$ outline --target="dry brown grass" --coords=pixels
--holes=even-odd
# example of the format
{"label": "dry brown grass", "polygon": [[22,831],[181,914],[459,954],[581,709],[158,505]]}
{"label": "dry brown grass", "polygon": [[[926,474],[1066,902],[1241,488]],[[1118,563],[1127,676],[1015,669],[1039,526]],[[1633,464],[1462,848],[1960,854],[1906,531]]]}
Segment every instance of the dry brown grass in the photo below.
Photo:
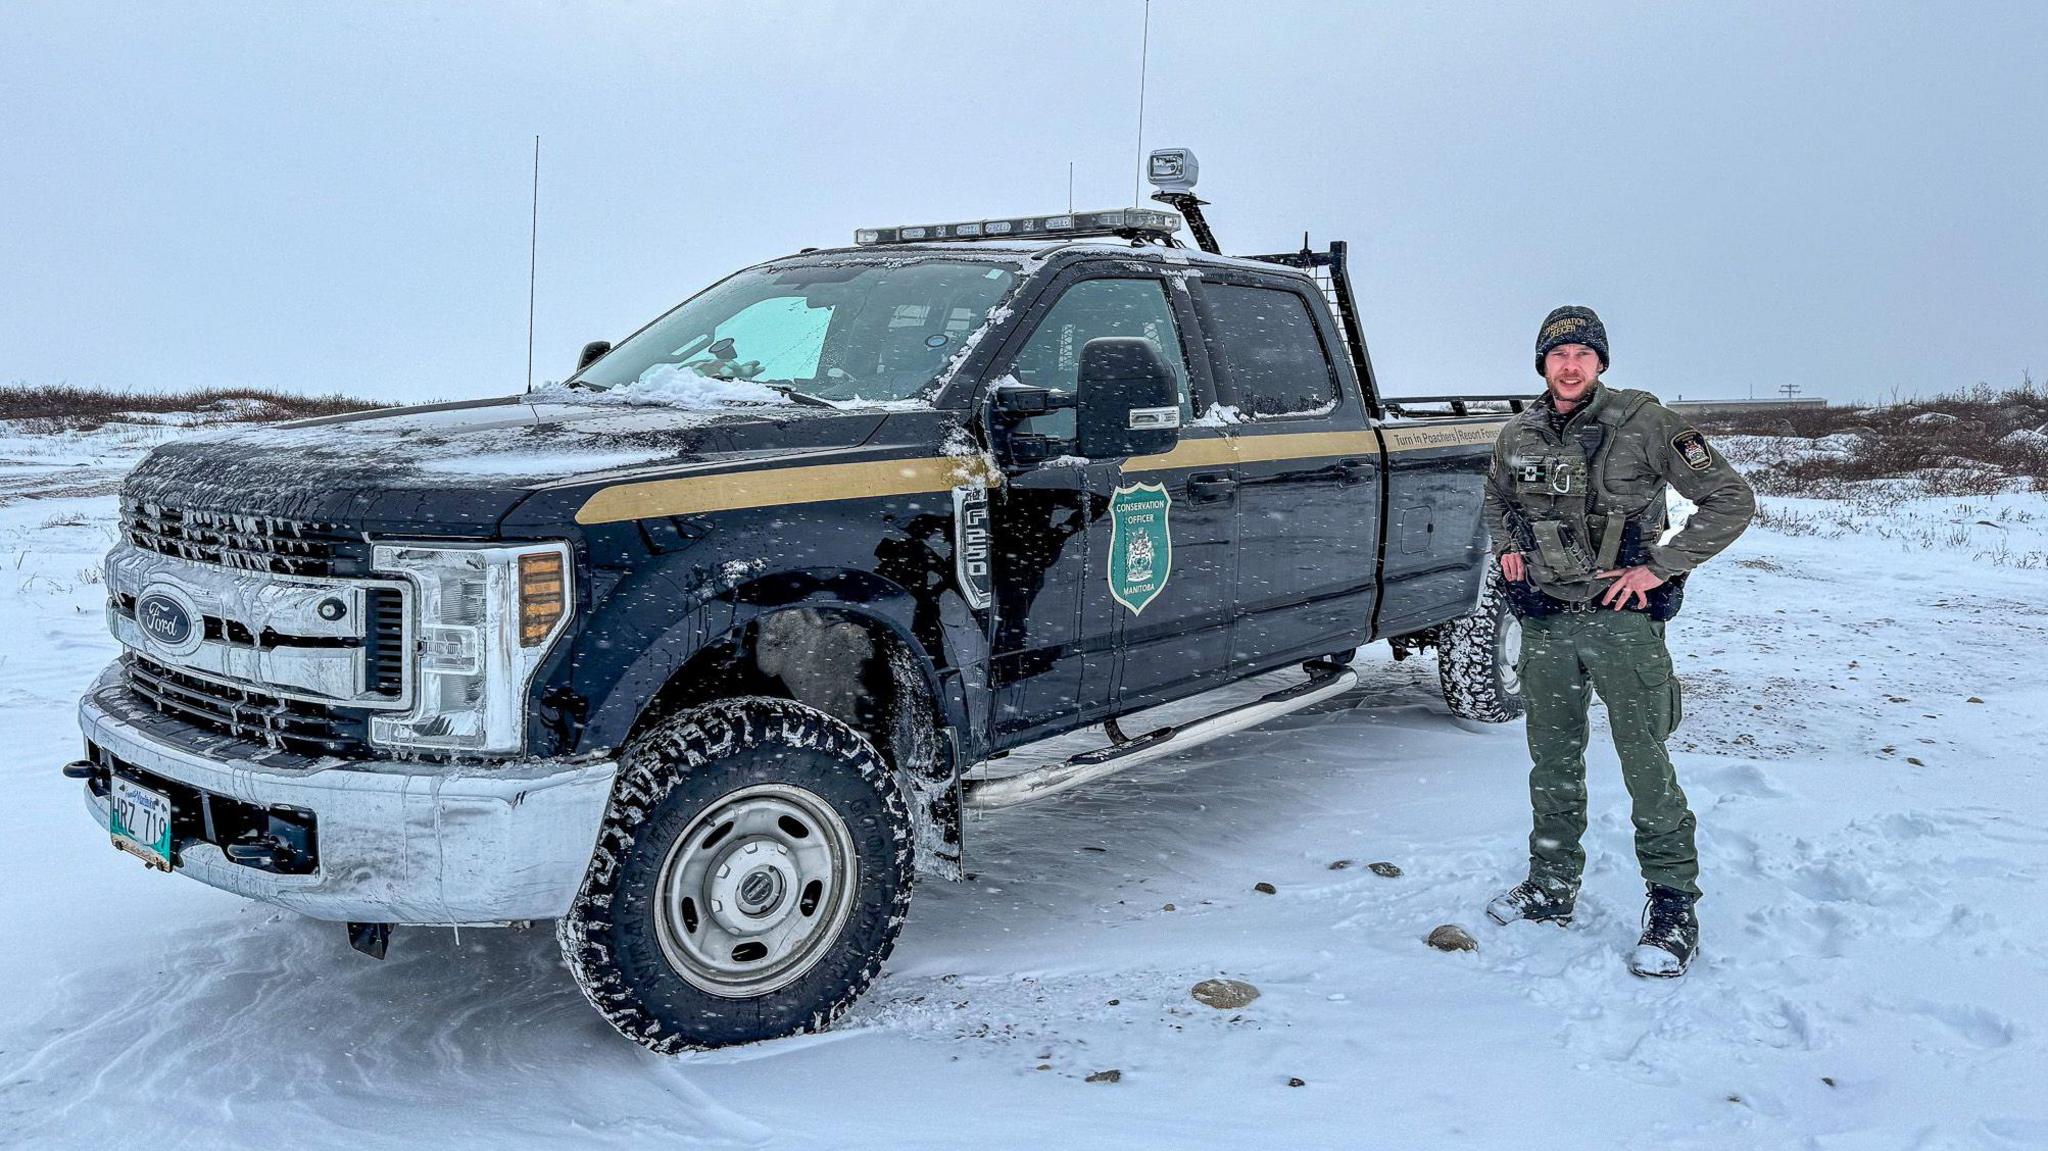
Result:
{"label": "dry brown grass", "polygon": [[379,402],[338,394],[310,396],[256,388],[211,388],[172,392],[128,392],[66,386],[36,386],[18,383],[0,387],[0,420],[21,421],[25,430],[47,433],[90,430],[134,415],[190,415],[198,423],[241,422],[272,422],[352,412],[386,406]]}
{"label": "dry brown grass", "polygon": [[1847,436],[1847,449],[1821,453],[1786,451],[1779,458],[1750,461],[1746,470],[1754,484],[1765,494],[1839,497],[1843,485],[1882,480],[1910,480],[1927,495],[1980,495],[2027,486],[2048,491],[2048,434],[2048,412],[2048,393],[2027,376],[2017,386],[1998,391],[1984,384],[1970,390],[1876,406],[1750,411],[1701,421],[1706,430],[1723,435],[1749,435],[1814,440],[1828,436]]}

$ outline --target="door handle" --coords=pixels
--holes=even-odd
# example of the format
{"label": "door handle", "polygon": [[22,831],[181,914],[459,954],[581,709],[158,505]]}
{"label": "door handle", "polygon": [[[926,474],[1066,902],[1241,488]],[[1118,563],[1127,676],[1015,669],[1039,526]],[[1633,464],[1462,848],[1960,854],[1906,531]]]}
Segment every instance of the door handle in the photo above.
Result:
{"label": "door handle", "polygon": [[1208,473],[1191,476],[1188,481],[1188,490],[1190,498],[1197,501],[1210,501],[1229,498],[1238,482],[1227,473]]}
{"label": "door handle", "polygon": [[1332,468],[1341,484],[1356,484],[1369,482],[1378,476],[1377,461],[1351,459],[1338,461]]}

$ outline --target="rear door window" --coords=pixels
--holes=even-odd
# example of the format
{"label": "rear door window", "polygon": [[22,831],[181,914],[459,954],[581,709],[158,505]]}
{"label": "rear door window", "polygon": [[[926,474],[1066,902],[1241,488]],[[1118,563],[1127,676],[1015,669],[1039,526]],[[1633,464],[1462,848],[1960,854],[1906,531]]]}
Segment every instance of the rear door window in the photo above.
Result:
{"label": "rear door window", "polygon": [[1321,342],[1308,304],[1299,293],[1275,288],[1209,283],[1202,286],[1214,358],[1236,393],[1236,401],[1243,414],[1252,417],[1312,416],[1329,413],[1336,407],[1338,395],[1335,375]]}

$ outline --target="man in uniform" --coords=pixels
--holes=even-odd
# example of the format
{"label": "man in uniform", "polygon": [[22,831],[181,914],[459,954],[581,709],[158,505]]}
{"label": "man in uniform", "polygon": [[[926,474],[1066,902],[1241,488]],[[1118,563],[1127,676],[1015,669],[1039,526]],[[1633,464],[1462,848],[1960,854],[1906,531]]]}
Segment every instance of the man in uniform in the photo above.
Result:
{"label": "man in uniform", "polygon": [[[1632,802],[1637,858],[1648,887],[1645,928],[1629,964],[1638,976],[1682,976],[1698,947],[1696,824],[1663,745],[1681,718],[1680,689],[1664,639],[1665,621],[1676,613],[1687,573],[1734,541],[1753,517],[1756,501],[1750,485],[1696,430],[1646,392],[1612,388],[1599,379],[1609,362],[1605,327],[1589,308],[1568,306],[1552,311],[1540,328],[1534,352],[1547,392],[1504,427],[1496,443],[1486,494],[1486,516],[1511,603],[1523,622],[1519,672],[1526,701],[1533,815],[1528,878],[1488,903],[1487,914],[1502,925],[1517,919],[1568,924],[1583,873],[1589,690],[1597,690],[1608,708],[1610,727]],[[1667,484],[1699,507],[1682,530],[1665,542]]]}

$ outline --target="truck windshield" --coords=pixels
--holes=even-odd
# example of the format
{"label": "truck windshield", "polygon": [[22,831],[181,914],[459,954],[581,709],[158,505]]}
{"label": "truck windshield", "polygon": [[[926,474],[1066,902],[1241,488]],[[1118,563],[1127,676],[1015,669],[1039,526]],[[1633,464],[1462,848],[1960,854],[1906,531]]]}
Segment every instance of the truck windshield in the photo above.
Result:
{"label": "truck windshield", "polygon": [[939,370],[1017,285],[1019,267],[1001,262],[898,258],[773,266],[744,271],[699,294],[630,338],[568,383],[675,402],[784,401],[790,391],[838,402],[876,402],[916,398],[934,383]]}

